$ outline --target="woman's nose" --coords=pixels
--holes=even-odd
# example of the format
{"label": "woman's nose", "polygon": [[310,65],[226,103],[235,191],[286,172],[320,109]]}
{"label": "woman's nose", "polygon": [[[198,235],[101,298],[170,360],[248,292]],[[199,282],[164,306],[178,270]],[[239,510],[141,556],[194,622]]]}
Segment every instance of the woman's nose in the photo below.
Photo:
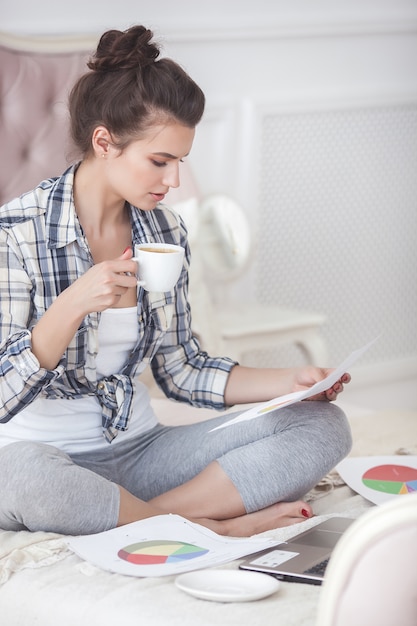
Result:
{"label": "woman's nose", "polygon": [[164,174],[164,178],[163,183],[171,188],[175,188],[179,187],[180,183],[179,167],[177,163],[172,163],[170,167],[166,168]]}

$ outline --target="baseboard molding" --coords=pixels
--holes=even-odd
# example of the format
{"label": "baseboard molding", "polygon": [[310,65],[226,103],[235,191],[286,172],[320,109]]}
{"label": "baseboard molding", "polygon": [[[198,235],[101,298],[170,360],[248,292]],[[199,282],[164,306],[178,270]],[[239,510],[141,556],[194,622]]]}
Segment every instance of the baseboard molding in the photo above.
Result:
{"label": "baseboard molding", "polygon": [[365,387],[413,379],[417,382],[417,355],[362,366],[352,367],[350,371],[355,383],[355,387]]}

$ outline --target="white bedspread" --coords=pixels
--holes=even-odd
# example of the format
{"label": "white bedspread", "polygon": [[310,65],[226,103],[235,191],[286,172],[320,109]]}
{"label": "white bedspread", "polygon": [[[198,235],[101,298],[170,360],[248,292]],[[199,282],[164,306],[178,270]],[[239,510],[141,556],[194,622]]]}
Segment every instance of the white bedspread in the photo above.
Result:
{"label": "white bedspread", "polygon": [[[223,604],[198,600],[183,593],[174,586],[174,577],[139,579],[109,573],[84,562],[68,550],[64,539],[56,535],[45,533],[14,533],[2,532],[0,536],[0,573],[2,584],[0,590],[1,623],[5,626],[27,626],[38,623],[44,626],[58,626],[90,625],[113,626],[117,622],[126,626],[150,623],[160,625],[168,624],[186,626],[221,624],[235,625],[281,623],[287,626],[313,625],[319,588],[308,585],[284,583],[276,594],[258,602]],[[347,514],[355,517],[371,506],[358,496],[352,496],[335,507],[336,514]],[[283,541],[301,529],[301,524],[267,533]],[[302,523],[303,530],[329,516],[328,514]],[[236,569],[239,563],[235,562],[224,567]]]}
{"label": "white bedspread", "polygon": [[[139,579],[110,573],[99,569],[83,561],[69,550],[63,537],[52,533],[0,532],[0,626],[85,626],[102,626],[151,624],[155,626],[202,626],[225,624],[229,626],[281,624],[287,626],[314,626],[316,609],[320,587],[294,583],[282,583],[280,589],[270,597],[255,602],[222,604],[192,598],[175,587],[173,577]],[[353,416],[351,420],[355,443],[352,455],[405,453],[409,448],[414,454],[417,443],[417,415],[401,412],[395,415],[367,414]],[[373,505],[340,483],[336,474],[332,472],[311,495],[316,517],[298,525],[265,533],[282,541],[330,516],[339,515],[357,517]],[[238,561],[222,567],[234,569],[238,567]]]}
{"label": "white bedspread", "polygon": [[37,532],[33,533],[26,531],[18,532],[4,531],[0,531],[0,585],[4,585],[12,575],[21,570],[27,568],[32,569],[53,564],[67,556],[67,550],[65,539],[60,535],[49,533]]}

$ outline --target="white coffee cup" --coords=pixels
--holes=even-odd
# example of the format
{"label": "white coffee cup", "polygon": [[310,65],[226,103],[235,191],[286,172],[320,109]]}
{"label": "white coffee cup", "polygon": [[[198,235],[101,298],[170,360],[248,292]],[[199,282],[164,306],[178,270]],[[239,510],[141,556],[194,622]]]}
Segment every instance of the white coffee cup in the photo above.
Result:
{"label": "white coffee cup", "polygon": [[179,278],[183,266],[184,252],[184,248],[178,245],[163,243],[143,243],[135,245],[135,255],[133,258],[138,264],[138,284],[148,291],[163,292],[170,291],[176,284]]}

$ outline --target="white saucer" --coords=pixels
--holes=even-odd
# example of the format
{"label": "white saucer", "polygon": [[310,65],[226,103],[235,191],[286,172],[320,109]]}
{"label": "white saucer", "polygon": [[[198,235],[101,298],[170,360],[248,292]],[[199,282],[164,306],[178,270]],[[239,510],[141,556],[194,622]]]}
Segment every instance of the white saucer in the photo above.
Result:
{"label": "white saucer", "polygon": [[239,570],[225,570],[207,569],[186,573],[178,576],[175,581],[176,586],[183,591],[195,597],[202,599],[220,602],[240,602],[257,600],[268,596],[277,591],[280,586],[280,582],[274,578],[266,574]]}

